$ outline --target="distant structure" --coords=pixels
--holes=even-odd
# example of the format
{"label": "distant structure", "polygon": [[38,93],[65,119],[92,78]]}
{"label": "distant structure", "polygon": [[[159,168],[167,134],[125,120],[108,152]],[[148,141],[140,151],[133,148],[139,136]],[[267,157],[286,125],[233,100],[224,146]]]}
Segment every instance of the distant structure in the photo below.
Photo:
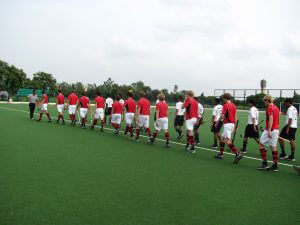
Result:
{"label": "distant structure", "polygon": [[266,91],[267,81],[264,79],[260,81],[261,92],[262,94],[266,94]]}

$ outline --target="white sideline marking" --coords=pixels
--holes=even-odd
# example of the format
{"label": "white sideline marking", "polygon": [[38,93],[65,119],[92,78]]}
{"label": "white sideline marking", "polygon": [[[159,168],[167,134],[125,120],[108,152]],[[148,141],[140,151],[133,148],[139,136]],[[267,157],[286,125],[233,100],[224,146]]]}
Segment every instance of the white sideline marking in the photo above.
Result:
{"label": "white sideline marking", "polygon": [[[219,152],[219,150],[216,150],[208,148],[203,147],[195,146],[195,148],[200,149],[201,149],[212,152]],[[27,111],[17,109],[2,107],[0,107],[0,108],[8,110],[16,111],[26,113],[30,113]],[[252,160],[261,161],[261,159],[244,155],[243,158],[252,159]],[[279,165],[287,166],[289,167],[293,167],[294,165],[278,162]],[[169,142],[178,145],[184,146],[187,144],[171,141]],[[232,153],[224,151],[224,154],[231,155],[235,155]],[[114,131],[114,129],[110,128],[108,128],[104,127],[105,130],[109,130]],[[166,141],[163,139],[157,138],[155,139],[164,142]],[[142,135],[140,135],[141,137],[148,138],[148,136]],[[56,117],[52,117],[50,118],[57,119]],[[38,115],[38,113],[33,113],[36,115]],[[71,121],[69,120],[64,120],[69,122]],[[124,131],[119,131],[122,133],[124,133]],[[100,128],[99,126],[95,126],[95,127]],[[271,163],[273,162],[271,161],[267,161]],[[91,124],[86,124],[89,125]]]}

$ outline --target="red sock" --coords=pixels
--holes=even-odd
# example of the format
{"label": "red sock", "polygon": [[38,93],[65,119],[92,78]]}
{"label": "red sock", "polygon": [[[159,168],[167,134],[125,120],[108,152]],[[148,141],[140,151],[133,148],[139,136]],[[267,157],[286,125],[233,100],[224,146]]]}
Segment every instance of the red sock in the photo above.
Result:
{"label": "red sock", "polygon": [[195,144],[194,141],[194,137],[193,136],[189,136],[189,143],[190,145],[194,145]]}
{"label": "red sock", "polygon": [[120,125],[119,124],[115,124],[115,128],[116,130],[120,128]]}
{"label": "red sock", "polygon": [[153,134],[153,139],[155,139],[157,137],[158,133],[156,130]]}
{"label": "red sock", "polygon": [[50,115],[51,114],[47,113],[46,114],[49,120],[51,120]]}
{"label": "red sock", "polygon": [[40,113],[39,120],[43,119],[42,118],[43,113]]}
{"label": "red sock", "polygon": [[104,124],[104,120],[101,120],[101,126],[103,129]]}
{"label": "red sock", "polygon": [[60,121],[61,115],[58,115],[57,121]]}
{"label": "red sock", "polygon": [[151,132],[150,128],[146,128],[146,131],[149,137],[151,137]]}
{"label": "red sock", "polygon": [[97,119],[94,119],[93,124],[94,127],[97,123]]}
{"label": "red sock", "polygon": [[82,125],[85,125],[85,120],[87,119],[83,118],[82,119]]}
{"label": "red sock", "polygon": [[278,152],[276,151],[272,151],[273,161],[273,163],[277,163],[278,161]]}
{"label": "red sock", "polygon": [[60,115],[60,117],[64,123],[64,116],[62,115]]}
{"label": "red sock", "polygon": [[187,132],[186,137],[187,143],[191,142],[189,141],[190,139],[188,134]]}
{"label": "red sock", "polygon": [[132,138],[133,136],[133,128],[131,127],[127,128],[129,129],[130,135]]}
{"label": "red sock", "polygon": [[140,133],[140,128],[136,128],[136,137],[138,140]]}
{"label": "red sock", "polygon": [[223,155],[224,153],[225,142],[220,142],[220,154]]}
{"label": "red sock", "polygon": [[260,149],[260,151],[262,158],[263,161],[267,160],[266,153],[266,152],[265,148],[261,148],[263,149]]}
{"label": "red sock", "polygon": [[71,114],[69,114],[69,117],[72,122],[73,119],[73,115]]}
{"label": "red sock", "polygon": [[238,152],[238,151],[236,147],[232,144],[228,145],[228,147],[232,150],[233,154],[234,152],[237,156]]}
{"label": "red sock", "polygon": [[169,143],[169,133],[167,133],[169,132],[165,133],[165,138]]}

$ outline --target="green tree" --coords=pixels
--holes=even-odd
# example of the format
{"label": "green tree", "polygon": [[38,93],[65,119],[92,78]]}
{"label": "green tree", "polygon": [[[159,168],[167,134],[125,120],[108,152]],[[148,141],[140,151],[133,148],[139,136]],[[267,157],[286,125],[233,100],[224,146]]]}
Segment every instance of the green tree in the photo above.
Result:
{"label": "green tree", "polygon": [[55,78],[50,74],[43,72],[38,72],[34,74],[33,73],[33,77],[32,81],[33,87],[37,89],[50,90],[51,94],[52,94],[57,91],[57,82]]}

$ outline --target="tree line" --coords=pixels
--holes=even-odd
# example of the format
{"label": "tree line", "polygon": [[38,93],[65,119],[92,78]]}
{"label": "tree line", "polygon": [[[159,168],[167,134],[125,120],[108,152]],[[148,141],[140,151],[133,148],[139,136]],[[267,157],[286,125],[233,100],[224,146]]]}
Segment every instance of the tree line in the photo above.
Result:
{"label": "tree line", "polygon": [[[187,90],[179,90],[179,86],[175,84],[173,90],[163,89],[161,90],[157,89],[153,89],[149,86],[144,84],[143,81],[138,81],[128,85],[124,85],[118,84],[110,78],[109,78],[101,84],[89,84],[85,85],[80,82],[73,83],[63,82],[59,83],[52,74],[40,71],[33,74],[33,79],[28,78],[25,72],[15,66],[0,60],[0,91],[7,91],[10,96],[15,96],[19,88],[38,89],[46,90],[51,96],[55,97],[59,88],[66,96],[73,91],[80,96],[83,91],[85,91],[87,96],[93,99],[97,91],[99,91],[103,97],[109,96],[113,98],[117,95],[121,95],[123,99],[126,98],[129,91],[134,92],[134,98],[139,99],[138,95],[140,91],[144,91],[148,99],[153,102],[156,101],[156,96],[162,92],[165,94],[167,102],[176,102],[179,95],[184,96]],[[247,102],[250,98],[254,98],[258,104],[258,108],[263,108],[263,100],[264,94],[259,94],[255,95],[249,96],[244,100],[235,100],[235,102],[238,106],[242,106],[246,107]],[[205,96],[203,92],[198,98],[203,105],[208,106],[214,105],[215,96]],[[294,95],[294,101],[300,102],[300,96],[296,92]],[[275,99],[277,104],[283,100],[281,99]]]}

